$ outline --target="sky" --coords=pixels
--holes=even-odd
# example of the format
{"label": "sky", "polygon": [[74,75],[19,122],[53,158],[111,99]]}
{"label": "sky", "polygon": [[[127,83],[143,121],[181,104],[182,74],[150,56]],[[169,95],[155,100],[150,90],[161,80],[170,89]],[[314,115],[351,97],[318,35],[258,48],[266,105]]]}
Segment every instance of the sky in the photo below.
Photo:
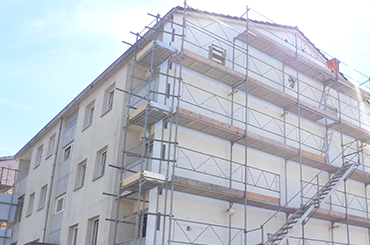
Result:
{"label": "sky", "polygon": [[[129,31],[140,32],[153,19],[147,13],[164,15],[174,6],[183,6],[183,0],[159,0],[155,1],[141,0],[66,0],[60,1],[40,0],[36,1],[22,0],[0,0],[0,157],[13,155],[17,152],[82,90],[89,84],[129,47],[121,41],[133,43],[135,37]],[[187,5],[201,10],[235,16],[243,16],[247,5],[251,10],[251,16],[257,16],[255,12],[261,13],[276,23],[298,27],[318,48],[365,74],[370,75],[367,59],[370,55],[370,16],[367,12],[370,8],[370,1],[313,0],[309,1],[289,0],[259,0],[233,1],[188,0]]]}

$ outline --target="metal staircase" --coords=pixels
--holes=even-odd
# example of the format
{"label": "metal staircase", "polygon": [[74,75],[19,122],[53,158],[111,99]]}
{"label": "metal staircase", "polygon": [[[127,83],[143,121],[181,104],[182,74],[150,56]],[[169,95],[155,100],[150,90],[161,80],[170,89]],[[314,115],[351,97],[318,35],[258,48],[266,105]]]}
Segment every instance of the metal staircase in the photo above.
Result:
{"label": "metal staircase", "polygon": [[351,173],[353,169],[359,165],[358,163],[346,163],[336,172],[335,172],[328,182],[320,189],[316,195],[309,200],[306,204],[299,208],[296,212],[291,215],[286,223],[273,235],[269,239],[264,245],[283,245],[290,235],[310,214],[314,209],[318,209],[328,199],[343,180]]}

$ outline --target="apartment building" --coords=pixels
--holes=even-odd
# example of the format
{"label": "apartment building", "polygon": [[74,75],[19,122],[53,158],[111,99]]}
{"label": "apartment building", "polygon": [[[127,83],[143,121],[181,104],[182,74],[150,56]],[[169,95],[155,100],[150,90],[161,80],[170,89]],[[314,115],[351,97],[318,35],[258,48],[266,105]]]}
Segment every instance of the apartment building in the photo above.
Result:
{"label": "apartment building", "polygon": [[19,165],[15,191],[18,201],[16,217],[12,227],[12,244],[87,244],[288,244],[369,244],[370,221],[368,213],[370,173],[369,151],[366,146],[370,143],[367,81],[346,73],[345,67],[337,59],[325,56],[298,28],[248,19],[250,8],[241,18],[202,11],[185,6],[172,8],[164,17],[155,16],[146,33],[138,33],[136,42],[71,102],[16,154]]}

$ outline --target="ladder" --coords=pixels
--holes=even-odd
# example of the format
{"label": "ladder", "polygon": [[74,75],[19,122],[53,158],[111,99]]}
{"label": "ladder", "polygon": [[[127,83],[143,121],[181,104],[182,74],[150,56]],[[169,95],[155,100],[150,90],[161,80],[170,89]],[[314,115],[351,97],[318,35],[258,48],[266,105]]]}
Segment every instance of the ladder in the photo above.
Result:
{"label": "ladder", "polygon": [[333,80],[331,80],[324,85],[322,94],[319,105],[319,108],[324,109],[326,109],[328,100],[330,96],[330,92]]}
{"label": "ladder", "polygon": [[341,168],[337,170],[327,183],[320,189],[316,195],[312,198],[304,205],[298,209],[293,213],[285,224],[274,234],[273,234],[265,244],[266,245],[283,245],[290,235],[310,214],[314,209],[318,209],[328,199],[343,180],[351,173],[354,168],[358,166],[358,163],[346,163],[341,166]]}

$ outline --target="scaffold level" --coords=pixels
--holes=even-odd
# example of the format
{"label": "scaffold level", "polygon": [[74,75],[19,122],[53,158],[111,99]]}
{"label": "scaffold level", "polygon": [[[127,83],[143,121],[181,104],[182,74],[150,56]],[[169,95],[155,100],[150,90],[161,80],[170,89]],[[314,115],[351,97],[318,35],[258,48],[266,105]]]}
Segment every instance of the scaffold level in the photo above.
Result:
{"label": "scaffold level", "polygon": [[145,114],[147,110],[148,115],[148,119],[147,120],[148,126],[150,126],[162,120],[171,114],[171,109],[167,106],[151,101],[149,102],[144,104],[130,114],[128,119],[132,124],[144,127],[145,123]]}
{"label": "scaffold level", "polygon": [[[245,91],[245,82],[246,76],[243,74],[235,70],[219,64],[213,61],[187,50],[184,50],[184,67],[192,70],[230,86]],[[298,116],[298,107],[297,98],[273,87],[254,78],[248,76],[248,93],[255,97],[277,106]],[[300,115],[301,117],[311,121],[316,122],[324,118],[327,118],[336,123],[339,121],[339,117],[331,110],[324,110],[314,106],[304,101],[300,101]],[[342,119],[343,128],[343,132],[351,137],[360,139],[362,141],[370,144],[370,133],[365,129]],[[334,128],[339,132],[340,130],[340,125],[338,123]]]}
{"label": "scaffold level", "polygon": [[0,184],[0,193],[5,193],[11,189],[12,189],[13,186],[5,184]]}
{"label": "scaffold level", "polygon": [[[148,67],[152,64],[153,68],[157,67],[165,61],[171,56],[177,53],[177,49],[166,44],[158,40],[153,40],[155,41],[152,41],[141,50],[138,52],[137,57],[137,62],[138,62]],[[152,52],[154,48],[155,50],[155,54],[153,57],[153,63],[152,60]]]}
{"label": "scaffold level", "polygon": [[[239,128],[231,125],[182,108],[179,108],[179,125],[226,140],[240,144],[245,146],[245,130]],[[294,161],[299,162],[299,150],[294,147],[251,132],[248,132],[247,136],[248,142],[248,147],[276,156]],[[302,164],[331,173],[337,172],[338,167],[327,164],[324,156],[321,156],[301,149]],[[364,171],[356,170],[354,174],[350,175],[350,178],[363,183],[370,183],[370,175]]]}
{"label": "scaffold level", "polygon": [[[174,183],[174,190],[180,192],[205,197],[235,203],[244,204],[244,191],[239,189],[230,188],[198,180],[187,178],[180,176],[174,176],[174,180],[169,183]],[[298,208],[280,206],[280,202],[279,198],[274,197],[251,192],[247,192],[248,205],[255,207],[276,211],[278,210],[285,213],[290,214],[294,213]],[[313,218],[332,222],[345,223],[346,215],[347,214],[335,211],[320,208],[309,214]],[[159,175],[145,170],[143,177],[144,179],[142,187],[143,189],[148,190],[163,185],[163,175]],[[141,173],[138,172],[122,181],[122,186],[125,190],[129,190],[134,192],[138,192],[138,184]],[[354,215],[348,215],[348,221],[350,225],[367,228],[370,228],[370,219]]]}
{"label": "scaffold level", "polygon": [[139,190],[139,182],[140,178],[142,178],[141,189],[145,191],[154,188],[163,184],[165,180],[165,176],[161,174],[155,173],[149,171],[145,171],[142,173],[139,172],[123,180],[122,179],[121,187],[124,191],[125,190],[136,192]]}
{"label": "scaffold level", "polygon": [[[262,30],[263,29],[257,25],[249,30],[249,45],[254,48],[260,51],[281,62],[295,71],[297,69],[296,52],[294,45],[290,48],[272,39],[272,34]],[[301,50],[298,54],[298,69],[299,73],[311,78],[324,84],[331,80],[334,81],[336,80],[335,74],[325,67],[319,65],[311,59],[308,54],[304,54]],[[361,89],[358,89],[355,85],[351,83],[343,76],[341,76],[338,91],[356,100],[364,101],[370,97],[369,93]],[[245,43],[247,42],[247,31],[245,31],[236,38]],[[332,87],[337,90],[337,84],[333,82]],[[323,59],[323,62],[328,61]]]}

